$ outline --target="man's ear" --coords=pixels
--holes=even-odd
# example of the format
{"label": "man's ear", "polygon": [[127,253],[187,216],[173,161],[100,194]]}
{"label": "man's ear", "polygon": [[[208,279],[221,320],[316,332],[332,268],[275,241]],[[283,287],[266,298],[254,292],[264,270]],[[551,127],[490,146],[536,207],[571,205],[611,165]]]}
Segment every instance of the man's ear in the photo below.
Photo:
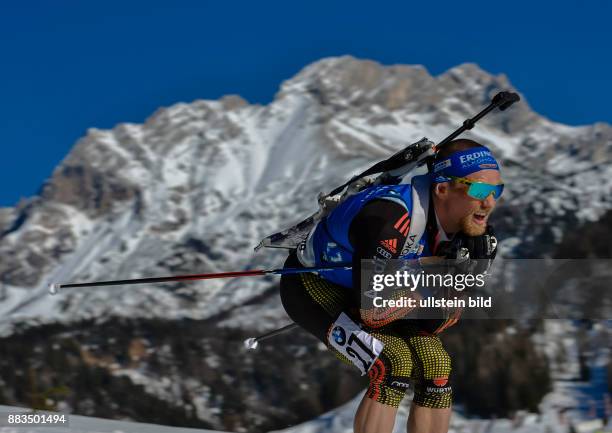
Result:
{"label": "man's ear", "polygon": [[441,199],[445,199],[448,195],[449,189],[449,183],[447,182],[443,182],[441,183],[436,183],[434,186],[434,195],[439,198]]}

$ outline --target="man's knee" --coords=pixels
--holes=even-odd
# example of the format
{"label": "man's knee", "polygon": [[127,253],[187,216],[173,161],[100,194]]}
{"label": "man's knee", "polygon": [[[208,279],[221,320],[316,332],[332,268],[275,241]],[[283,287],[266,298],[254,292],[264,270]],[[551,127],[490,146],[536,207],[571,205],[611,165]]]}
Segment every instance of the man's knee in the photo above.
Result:
{"label": "man's knee", "polygon": [[423,379],[415,386],[414,403],[423,407],[440,409],[452,407],[452,387],[450,381],[450,377],[448,376],[441,376],[430,379]]}
{"label": "man's knee", "polygon": [[[412,356],[410,348],[404,339],[394,335],[375,331],[368,333],[361,329],[345,317],[341,321],[339,317],[330,328],[328,332],[328,347],[343,361],[352,363],[363,373],[367,373],[369,380],[369,386],[366,393],[366,397],[384,405],[397,408],[410,385],[410,378],[413,371]],[[348,344],[351,339],[353,344]]]}
{"label": "man's knee", "polygon": [[380,403],[394,407],[398,407],[410,385],[410,380],[413,370],[413,363],[411,351],[404,339],[392,335],[375,333],[375,335],[382,340],[385,345],[383,351],[368,373],[370,380],[367,396],[372,399]]}
{"label": "man's knee", "polygon": [[431,408],[447,408],[451,406],[452,402],[451,367],[451,359],[448,353],[444,349],[440,341],[437,337],[418,337],[411,340],[412,346],[418,356],[418,364],[417,373],[415,379],[415,390],[414,403],[420,406]]}

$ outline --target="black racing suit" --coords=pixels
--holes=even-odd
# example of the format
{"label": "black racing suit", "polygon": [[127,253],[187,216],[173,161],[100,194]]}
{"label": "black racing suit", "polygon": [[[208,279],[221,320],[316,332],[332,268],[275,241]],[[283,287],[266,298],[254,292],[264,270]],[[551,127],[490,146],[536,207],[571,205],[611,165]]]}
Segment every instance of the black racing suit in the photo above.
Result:
{"label": "black racing suit", "polygon": [[[361,291],[361,259],[389,260],[398,257],[408,234],[406,209],[398,203],[382,199],[376,199],[366,204],[354,218],[349,227],[349,239],[353,248],[353,287],[349,288],[335,284],[315,274],[309,273],[282,275],[280,287],[281,300],[288,315],[303,328],[319,339],[343,361],[350,362],[331,346],[328,339],[331,327],[342,312],[349,316],[371,335],[383,343],[384,348],[368,372],[369,380],[368,397],[387,405],[398,407],[411,380],[414,384],[414,403],[424,407],[441,408],[451,407],[452,391],[449,380],[451,361],[437,334],[457,322],[459,311],[444,319],[412,320],[408,319],[398,320],[411,312],[409,308],[388,308],[360,309]],[[425,236],[430,236],[430,245],[434,246],[437,227],[431,208]],[[287,259],[285,267],[301,267],[297,257],[293,252]]]}

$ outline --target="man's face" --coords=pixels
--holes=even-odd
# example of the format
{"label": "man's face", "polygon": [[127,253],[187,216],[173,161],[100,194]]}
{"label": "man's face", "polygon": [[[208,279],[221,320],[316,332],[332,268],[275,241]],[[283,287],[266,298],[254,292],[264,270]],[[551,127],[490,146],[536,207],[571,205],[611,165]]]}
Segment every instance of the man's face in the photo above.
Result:
{"label": "man's face", "polygon": [[[455,227],[469,236],[476,236],[484,234],[489,216],[495,207],[496,202],[491,193],[485,200],[479,200],[469,196],[467,193],[468,185],[456,182],[451,182],[448,187],[447,204],[446,208],[449,213],[449,220],[455,222]],[[495,184],[501,183],[500,171],[495,170],[482,170],[464,177],[468,180]]]}

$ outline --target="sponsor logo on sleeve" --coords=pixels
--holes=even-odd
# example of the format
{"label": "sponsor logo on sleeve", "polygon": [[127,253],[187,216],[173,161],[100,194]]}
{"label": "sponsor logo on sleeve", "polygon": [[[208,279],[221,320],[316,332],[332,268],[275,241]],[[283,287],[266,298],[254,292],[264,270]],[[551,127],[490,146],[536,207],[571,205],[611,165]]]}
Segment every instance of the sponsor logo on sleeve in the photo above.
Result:
{"label": "sponsor logo on sleeve", "polygon": [[387,259],[391,259],[392,257],[392,253],[383,248],[379,246],[378,248],[377,246],[377,253]]}
{"label": "sponsor logo on sleeve", "polygon": [[380,241],[380,244],[387,250],[392,253],[397,253],[397,240],[398,239],[394,238],[393,239],[389,239]]}
{"label": "sponsor logo on sleeve", "polygon": [[420,244],[415,242],[416,240],[416,235],[414,234],[407,238],[406,242],[401,252],[401,255],[405,255],[414,253],[419,254],[422,252],[423,248],[424,247]]}
{"label": "sponsor logo on sleeve", "polygon": [[409,232],[409,228],[410,222],[409,213],[407,212],[395,222],[394,227],[397,230],[404,236],[407,236]]}

